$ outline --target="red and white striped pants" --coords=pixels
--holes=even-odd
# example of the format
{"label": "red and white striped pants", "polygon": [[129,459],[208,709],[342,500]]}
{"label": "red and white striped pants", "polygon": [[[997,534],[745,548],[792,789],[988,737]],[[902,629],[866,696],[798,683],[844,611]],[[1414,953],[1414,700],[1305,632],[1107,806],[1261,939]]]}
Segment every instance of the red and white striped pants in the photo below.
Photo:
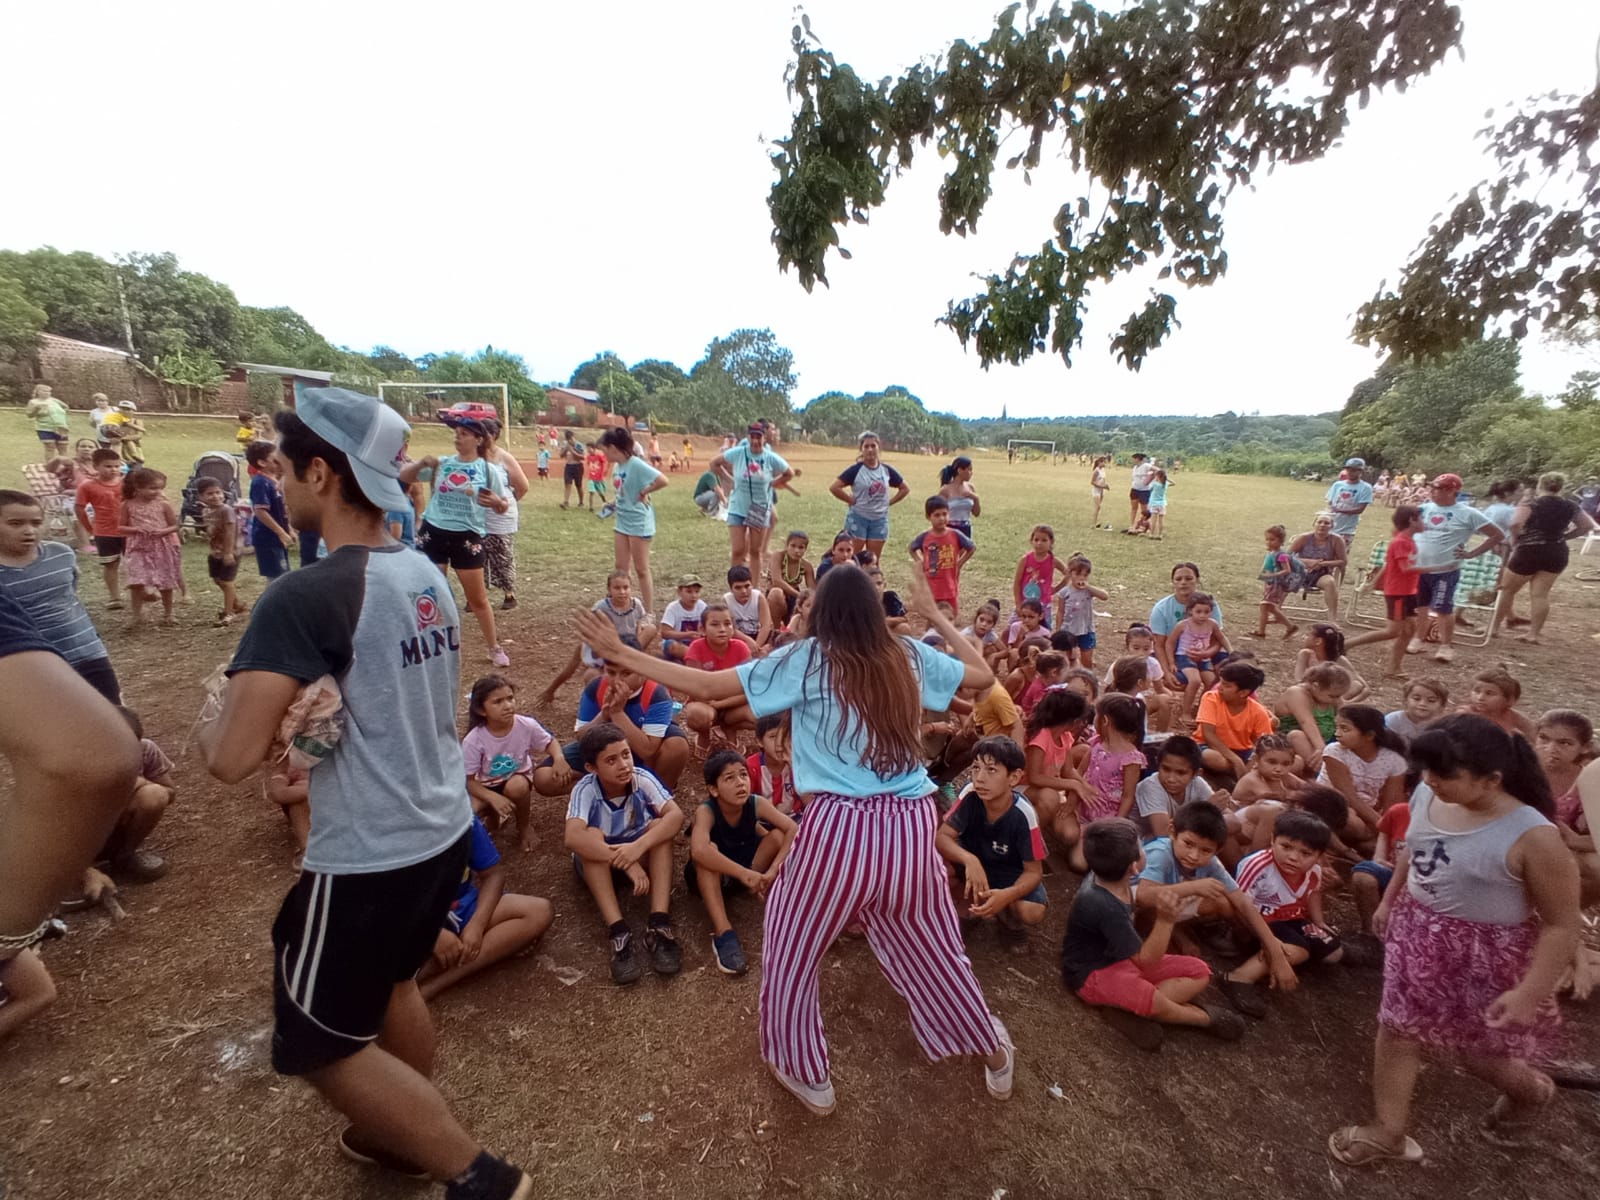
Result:
{"label": "red and white striped pants", "polygon": [[793,848],[773,886],[766,904],[760,999],[760,1038],[762,1058],[786,1074],[817,1085],[830,1077],[819,999],[819,974],[822,957],[844,928],[863,922],[870,947],[891,984],[907,1002],[917,1040],[931,1060],[959,1054],[991,1055],[998,1044],[989,1011],[966,955],[944,865],[935,848],[938,816],[932,799],[885,796],[859,798],[819,793],[808,806]]}

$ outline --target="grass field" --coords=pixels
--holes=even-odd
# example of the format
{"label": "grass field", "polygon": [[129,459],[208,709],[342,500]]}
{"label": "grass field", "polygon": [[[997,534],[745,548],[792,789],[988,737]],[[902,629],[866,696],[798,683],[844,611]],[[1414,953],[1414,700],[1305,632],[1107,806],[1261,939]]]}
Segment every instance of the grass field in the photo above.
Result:
{"label": "grass field", "polygon": [[[1557,1102],[1539,1151],[1505,1151],[1484,1142],[1476,1122],[1493,1097],[1484,1086],[1441,1065],[1424,1072],[1414,1130],[1430,1162],[1364,1174],[1329,1167],[1322,1144],[1333,1125],[1365,1116],[1378,976],[1329,968],[1287,998],[1235,1048],[1175,1035],[1159,1057],[1141,1057],[1060,988],[1055,955],[1076,878],[1059,872],[1047,880],[1051,913],[1022,958],[1004,952],[981,930],[969,946],[981,983],[1020,1047],[1016,1095],[1005,1107],[988,1100],[975,1063],[926,1064],[896,998],[858,941],[830,952],[822,995],[841,1106],[827,1121],[809,1118],[760,1071],[754,1025],[759,973],[728,981],[712,969],[706,919],[679,885],[673,902],[686,964],[680,979],[612,987],[600,923],[559,848],[563,806],[552,799],[538,809],[539,849],[524,857],[506,847],[510,888],[552,897],[558,920],[537,951],[439,1000],[439,1085],[487,1144],[531,1166],[543,1195],[658,1197],[1117,1197],[1151,1194],[1434,1197],[1454,1192],[1548,1199],[1600,1192],[1600,1105],[1575,1092]],[[152,841],[174,866],[161,883],[123,891],[130,921],[74,917],[72,936],[47,950],[62,1000],[0,1058],[0,1193],[8,1197],[373,1196],[428,1194],[348,1167],[332,1148],[340,1121],[303,1087],[274,1077],[267,1065],[270,918],[292,878],[283,824],[254,786],[215,785],[192,753],[179,761],[180,800]],[[1083,550],[1111,598],[1098,628],[1109,659],[1127,622],[1146,617],[1176,560],[1198,561],[1237,638],[1253,617],[1264,526],[1306,529],[1322,489],[1285,480],[1181,475],[1171,490],[1167,540],[1157,544],[1088,527],[1087,467],[1022,464],[976,453],[978,555],[963,574],[963,608],[1008,591],[1032,524],[1053,524],[1061,556]],[[526,703],[571,650],[569,611],[598,597],[611,562],[610,523],[559,507],[560,480],[533,485],[517,546],[522,605],[503,625]],[[86,572],[84,592],[147,731],[178,759],[198,707],[198,682],[230,653],[238,629],[216,629],[199,546],[186,550],[195,606],[178,610],[181,628],[129,631]],[[1593,664],[1600,590],[1567,579],[1559,585],[1547,645],[1465,650],[1442,676],[1463,696],[1476,664],[1507,660],[1525,682],[1529,712],[1560,704],[1600,713]],[[726,567],[727,529],[698,515],[688,495],[694,475],[680,475],[661,493],[654,565],[660,606],[676,574],[692,569],[711,582]],[[779,530],[808,529],[815,559],[843,519],[825,484],[851,459],[843,449],[782,447],[803,475],[780,503]],[[200,451],[232,448],[232,423],[155,420],[145,444],[151,464],[169,473],[173,500]],[[886,567],[892,587],[907,579],[903,544],[923,525],[920,500],[938,486],[935,459],[890,455],[913,489],[895,512]],[[18,463],[39,453],[20,413],[0,412],[0,486],[20,486]],[[747,900],[731,911],[753,960],[760,957],[760,906]],[[1284,683],[1295,644],[1261,646],[1269,693]],[[1575,1044],[1592,1050],[1599,1025],[1592,1008],[1568,1008]],[[540,719],[561,732],[571,728],[576,695],[570,687]],[[1126,472],[1115,474],[1103,520],[1126,523]],[[1387,527],[1377,509],[1364,522],[1357,559]],[[481,646],[469,621],[463,684],[479,669]],[[447,448],[442,429],[419,429],[416,452]],[[1382,647],[1356,660],[1376,680]],[[1333,897],[1335,917],[1353,916],[1341,895]],[[692,766],[678,800],[693,802]],[[246,600],[260,592],[248,563]]]}

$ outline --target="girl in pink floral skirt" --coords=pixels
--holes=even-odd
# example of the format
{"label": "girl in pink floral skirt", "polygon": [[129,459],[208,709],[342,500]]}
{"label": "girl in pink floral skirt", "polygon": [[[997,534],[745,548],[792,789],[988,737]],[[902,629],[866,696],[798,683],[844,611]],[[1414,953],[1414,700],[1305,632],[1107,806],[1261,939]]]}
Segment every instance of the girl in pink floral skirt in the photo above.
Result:
{"label": "girl in pink floral skirt", "polygon": [[1411,760],[1424,774],[1411,799],[1406,848],[1374,917],[1374,928],[1386,938],[1386,958],[1374,1066],[1375,1121],[1343,1128],[1329,1136],[1329,1153],[1350,1166],[1386,1159],[1421,1160],[1423,1149],[1406,1133],[1412,1096],[1424,1049],[1451,1053],[1462,1067],[1501,1091],[1483,1126],[1498,1136],[1513,1136],[1533,1123],[1555,1092],[1552,1078],[1531,1063],[1549,1059],[1560,1026],[1552,994],[1577,945],[1579,922],[1577,867],[1550,820],[1552,797],[1532,746],[1480,716],[1459,713],[1435,724],[1411,743]]}
{"label": "girl in pink floral skirt", "polygon": [[177,514],[162,492],[167,479],[158,472],[147,468],[134,468],[123,479],[122,533],[126,540],[124,563],[134,623],[141,622],[147,587],[159,592],[163,607],[162,624],[175,625],[173,614],[173,592],[182,589],[182,562],[178,533],[179,523]]}

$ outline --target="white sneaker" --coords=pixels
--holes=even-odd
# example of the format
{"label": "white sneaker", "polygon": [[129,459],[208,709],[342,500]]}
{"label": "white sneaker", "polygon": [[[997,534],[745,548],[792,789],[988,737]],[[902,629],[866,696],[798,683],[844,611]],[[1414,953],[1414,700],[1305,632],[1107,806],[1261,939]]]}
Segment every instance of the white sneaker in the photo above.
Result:
{"label": "white sneaker", "polygon": [[502,668],[507,668],[511,665],[509,657],[501,647],[497,646],[489,652],[489,659],[493,665]]}
{"label": "white sneaker", "polygon": [[1406,650],[1406,654],[1415,654],[1422,653],[1425,648],[1425,644],[1421,638],[1413,637],[1408,644]]}
{"label": "white sneaker", "polygon": [[1006,1028],[999,1018],[991,1015],[991,1021],[996,1035],[1005,1054],[1004,1064],[998,1069],[991,1069],[985,1062],[985,1081],[988,1092],[993,1097],[1000,1100],[1008,1100],[1013,1091],[1015,1056],[1015,1048]]}
{"label": "white sneaker", "polygon": [[826,1080],[820,1085],[811,1085],[785,1073],[772,1064],[767,1065],[778,1082],[796,1098],[804,1107],[815,1115],[824,1116],[831,1114],[837,1103],[831,1080]]}
{"label": "white sneaker", "polygon": [[1433,656],[1435,661],[1447,663],[1453,661],[1454,655],[1452,646],[1447,645],[1442,645]]}

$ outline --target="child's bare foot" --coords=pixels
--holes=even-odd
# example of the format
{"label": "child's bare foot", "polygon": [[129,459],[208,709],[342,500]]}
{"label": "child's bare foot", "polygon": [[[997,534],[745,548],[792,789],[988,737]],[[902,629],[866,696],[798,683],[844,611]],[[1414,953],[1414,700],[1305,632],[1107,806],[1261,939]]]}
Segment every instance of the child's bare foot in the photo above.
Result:
{"label": "child's bare foot", "polygon": [[1257,631],[1249,631],[1248,636],[1259,639],[1264,639],[1267,635],[1265,628]]}

